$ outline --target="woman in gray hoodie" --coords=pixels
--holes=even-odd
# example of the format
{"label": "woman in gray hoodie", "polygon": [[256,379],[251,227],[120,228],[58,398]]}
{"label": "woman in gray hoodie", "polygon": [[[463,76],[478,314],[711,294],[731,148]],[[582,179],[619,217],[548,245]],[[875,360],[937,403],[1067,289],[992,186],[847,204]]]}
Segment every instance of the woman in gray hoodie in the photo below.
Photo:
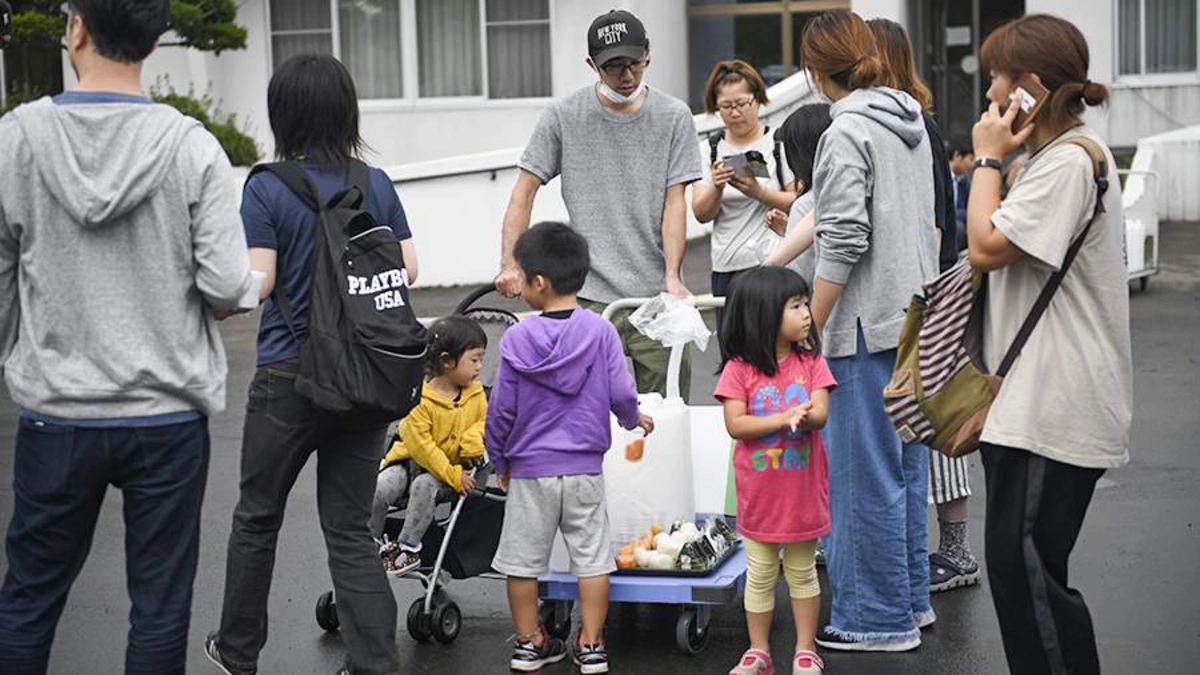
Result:
{"label": "woman in gray hoodie", "polygon": [[831,400],[828,433],[832,530],[827,546],[829,580],[833,593],[830,624],[820,631],[817,642],[826,648],[851,651],[908,651],[920,645],[920,629],[936,620],[929,600],[926,507],[929,448],[901,442],[883,409],[881,392],[890,379],[907,302],[938,270],[933,177],[929,169],[930,147],[920,105],[908,94],[878,85],[884,75],[871,31],[859,16],[845,11],[824,14],[810,22],[803,38],[802,57],[816,87],[832,100],[832,124],[818,145],[814,176],[817,258],[812,314],[823,338],[829,365],[841,385]]}

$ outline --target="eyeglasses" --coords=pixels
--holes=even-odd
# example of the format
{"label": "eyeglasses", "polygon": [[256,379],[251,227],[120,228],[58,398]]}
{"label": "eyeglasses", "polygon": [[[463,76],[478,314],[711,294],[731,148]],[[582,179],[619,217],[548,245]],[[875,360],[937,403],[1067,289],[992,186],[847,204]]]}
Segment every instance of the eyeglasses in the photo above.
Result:
{"label": "eyeglasses", "polygon": [[729,113],[735,110],[740,112],[745,110],[755,103],[757,100],[752,97],[733,101],[719,103],[717,107],[723,113]]}
{"label": "eyeglasses", "polygon": [[603,72],[611,77],[620,77],[627,70],[636,75],[641,74],[650,64],[650,59],[644,59],[646,60],[618,62],[610,61],[599,67]]}

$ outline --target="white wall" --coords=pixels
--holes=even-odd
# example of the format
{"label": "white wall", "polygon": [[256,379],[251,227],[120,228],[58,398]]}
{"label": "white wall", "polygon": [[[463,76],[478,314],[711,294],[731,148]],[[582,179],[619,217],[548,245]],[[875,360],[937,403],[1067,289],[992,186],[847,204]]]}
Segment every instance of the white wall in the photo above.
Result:
{"label": "white wall", "polygon": [[[465,101],[364,101],[361,106],[361,132],[372,153],[367,160],[384,165],[426,161],[523,145],[544,106],[552,99]],[[197,94],[211,93],[225,111],[235,113],[249,128],[267,157],[274,152],[266,106],[266,90],[271,72],[270,40],[267,31],[267,0],[245,0],[239,7],[237,22],[249,29],[248,49],[226,52],[219,57],[177,48],[162,48],[146,62],[145,82],[149,85],[164,74],[178,91],[185,92],[193,85]],[[620,4],[610,0],[552,0],[552,88],[555,99],[595,80],[586,64],[586,31],[592,20],[618,4],[636,14],[646,26],[652,45],[652,65],[646,81],[677,97],[687,98],[687,57],[686,0],[629,0]]]}
{"label": "white wall", "polygon": [[907,0],[851,0],[851,9],[865,19],[880,17],[890,19],[909,27],[908,23]]}

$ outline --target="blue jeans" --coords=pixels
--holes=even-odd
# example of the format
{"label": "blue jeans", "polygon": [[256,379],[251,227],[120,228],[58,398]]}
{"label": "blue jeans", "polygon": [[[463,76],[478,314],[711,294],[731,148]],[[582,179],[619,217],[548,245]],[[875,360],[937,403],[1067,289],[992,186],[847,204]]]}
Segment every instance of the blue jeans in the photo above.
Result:
{"label": "blue jeans", "polygon": [[902,444],[883,407],[882,391],[889,382],[896,357],[895,349],[870,355],[860,328],[855,356],[827,360],[838,385],[831,395],[829,418],[825,437],[828,443],[832,531],[827,541],[827,570],[832,592],[830,628],[847,639],[905,638],[918,635],[918,622],[931,616],[927,538],[927,488],[929,468],[929,448],[918,444]]}
{"label": "blue jeans", "polygon": [[184,672],[194,578],[197,567],[201,506],[207,477],[210,441],[206,419],[163,426],[101,429],[53,425],[21,418],[16,440],[13,487],[14,510],[6,538],[8,569],[0,595],[0,673],[38,674],[47,672],[51,643],[72,584],[87,559],[103,498],[110,483],[122,491],[126,534],[127,586],[132,604],[125,665],[125,673],[170,674]]}

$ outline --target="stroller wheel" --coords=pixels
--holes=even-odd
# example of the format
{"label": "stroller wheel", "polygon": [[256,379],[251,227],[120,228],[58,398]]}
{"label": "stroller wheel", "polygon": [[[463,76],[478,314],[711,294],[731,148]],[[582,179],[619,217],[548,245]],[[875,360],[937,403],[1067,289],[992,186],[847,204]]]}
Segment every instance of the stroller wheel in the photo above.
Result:
{"label": "stroller wheel", "polygon": [[433,635],[432,617],[424,612],[424,597],[418,597],[410,606],[407,615],[407,628],[410,635],[413,639],[419,642],[427,642]]}
{"label": "stroller wheel", "polygon": [[455,602],[448,600],[443,603],[438,604],[434,607],[432,619],[432,627],[433,637],[439,642],[446,644],[453,642],[458,635],[461,628],[462,618],[461,611]]}
{"label": "stroller wheel", "polygon": [[318,598],[315,609],[315,617],[318,625],[327,632],[338,632],[340,625],[337,613],[332,591],[327,591]]}

